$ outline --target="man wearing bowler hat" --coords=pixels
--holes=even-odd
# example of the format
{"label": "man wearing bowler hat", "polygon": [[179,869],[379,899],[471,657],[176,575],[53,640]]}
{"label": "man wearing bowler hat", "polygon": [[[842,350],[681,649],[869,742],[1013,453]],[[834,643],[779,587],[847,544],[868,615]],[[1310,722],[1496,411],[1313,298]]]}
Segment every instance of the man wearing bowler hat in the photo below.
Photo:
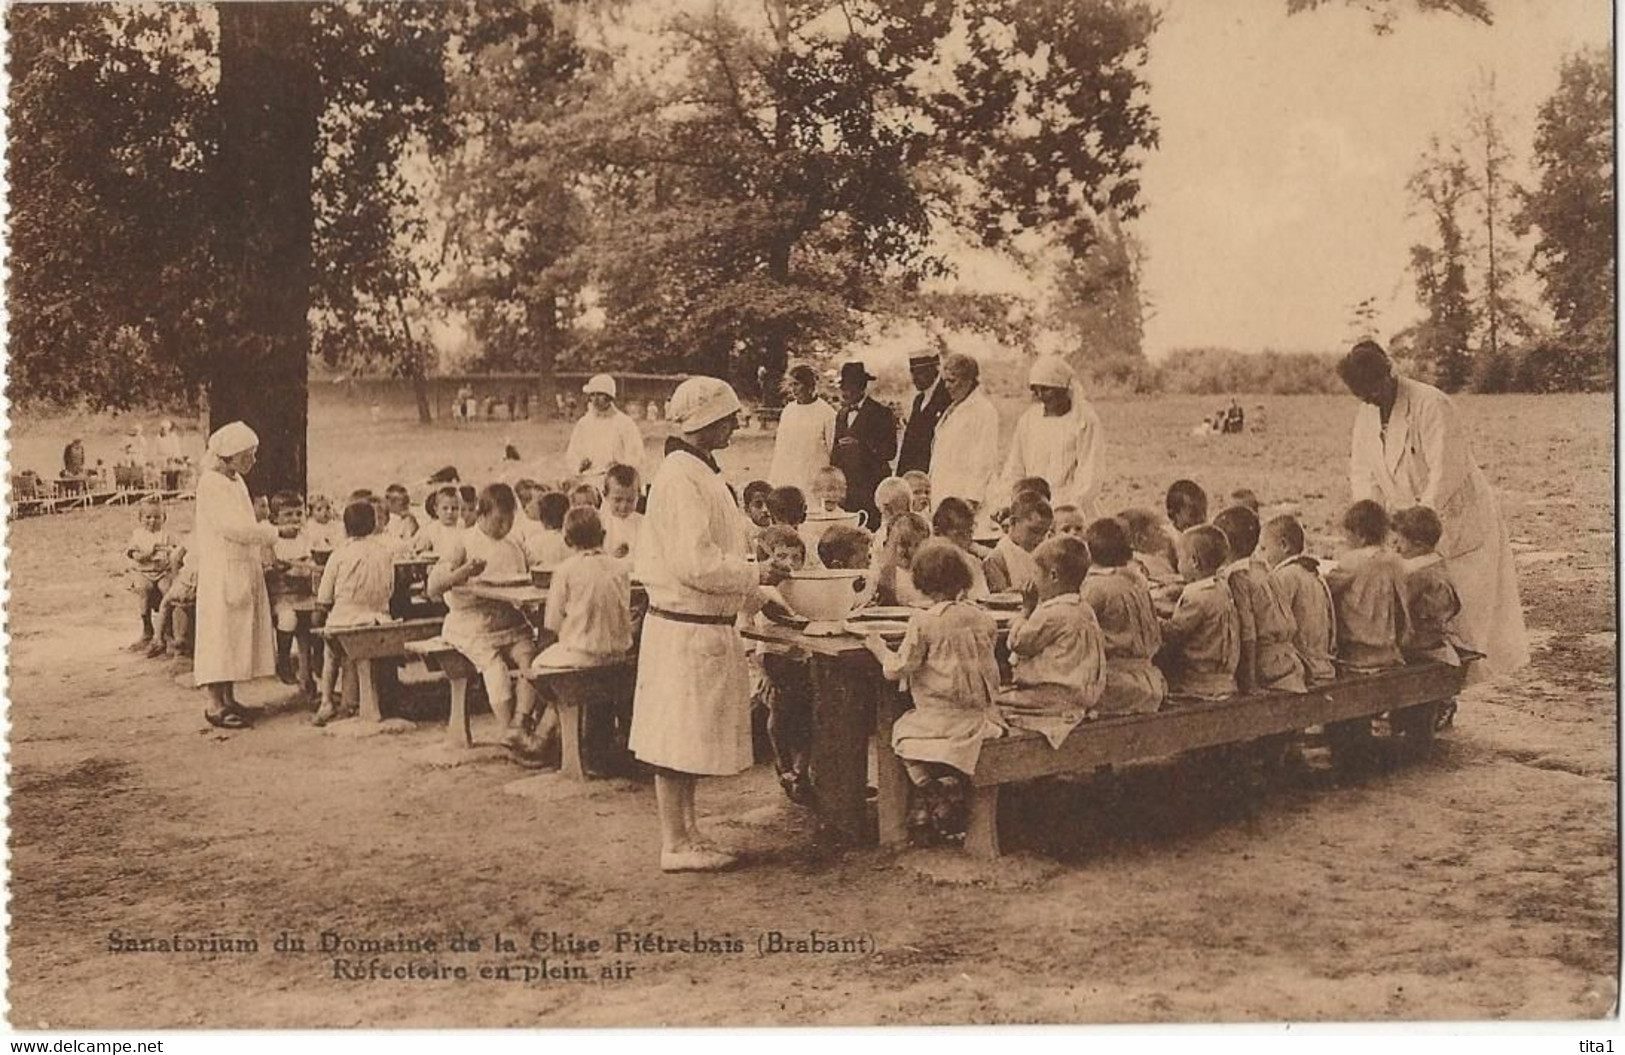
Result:
{"label": "man wearing bowler hat", "polygon": [[931,452],[938,420],[953,400],[941,380],[939,357],[934,352],[922,351],[910,355],[909,364],[911,379],[917,391],[904,430],[895,472],[898,477],[909,471],[929,472]]}
{"label": "man wearing bowler hat", "polygon": [[875,379],[860,361],[848,361],[842,365],[839,376],[840,408],[836,416],[835,439],[830,461],[846,475],[848,488],[845,508],[851,511],[864,511],[871,528],[879,523],[874,495],[877,484],[890,474],[890,465],[897,448],[897,422],[891,409],[867,397],[867,385]]}

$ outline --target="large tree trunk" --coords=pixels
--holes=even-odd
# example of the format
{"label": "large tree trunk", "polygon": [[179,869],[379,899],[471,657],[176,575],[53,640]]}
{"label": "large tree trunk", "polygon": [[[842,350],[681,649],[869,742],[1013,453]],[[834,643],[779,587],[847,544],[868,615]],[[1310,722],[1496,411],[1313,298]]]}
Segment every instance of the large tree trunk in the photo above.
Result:
{"label": "large tree trunk", "polygon": [[221,331],[208,365],[210,428],[239,418],[255,429],[261,440],[259,463],[249,482],[258,494],[281,489],[306,490],[306,445],[313,225],[312,182],[320,91],[312,59],[309,7],[295,3],[245,2],[218,5],[221,71],[218,94],[221,129],[217,215],[219,219],[218,253],[224,302]]}
{"label": "large tree trunk", "polygon": [[404,364],[406,374],[412,385],[420,425],[431,425],[433,421],[426,380],[425,351],[415,339],[404,301],[398,291],[395,297],[397,310],[401,323],[406,350]]}

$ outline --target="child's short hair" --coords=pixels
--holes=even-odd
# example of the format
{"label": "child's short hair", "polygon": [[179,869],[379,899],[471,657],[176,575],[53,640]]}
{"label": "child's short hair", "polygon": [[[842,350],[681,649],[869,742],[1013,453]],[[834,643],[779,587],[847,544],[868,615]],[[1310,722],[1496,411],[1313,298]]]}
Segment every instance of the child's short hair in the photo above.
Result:
{"label": "child's short hair", "polygon": [[966,555],[952,543],[937,538],[924,543],[916,553],[911,566],[911,576],[915,587],[928,596],[939,600],[959,597],[969,590],[973,581]]}
{"label": "child's short hair", "polygon": [[832,465],[819,469],[815,475],[812,487],[816,489],[826,487],[831,491],[838,490],[844,494],[847,488],[847,480],[844,471]]}
{"label": "child's short hair", "polygon": [[1256,548],[1259,539],[1260,527],[1256,512],[1242,505],[1234,505],[1223,510],[1213,519],[1213,525],[1224,534],[1232,560],[1249,557]]}
{"label": "child's short hair", "polygon": [[303,509],[304,503],[302,497],[295,492],[287,491],[280,491],[272,495],[270,499],[270,506],[271,516],[274,521],[283,511],[292,508]]}
{"label": "child's short hair", "polygon": [[1430,551],[1436,548],[1442,536],[1442,522],[1434,510],[1427,506],[1417,505],[1396,512],[1391,519],[1391,528],[1402,538],[1421,546]]}
{"label": "child's short hair", "polygon": [[783,547],[792,548],[799,552],[805,561],[806,547],[805,540],[795,528],[781,524],[774,524],[763,530],[758,537],[758,545],[769,554],[774,548]]}
{"label": "child's short hair", "polygon": [[391,483],[386,487],[385,492],[386,497],[397,496],[404,497],[408,495],[407,487],[399,483]]}
{"label": "child's short hair", "polygon": [[560,491],[551,491],[537,496],[538,519],[547,529],[557,531],[562,530],[566,516],[571,507],[569,497]]}
{"label": "child's short hair", "polygon": [[1054,572],[1065,592],[1077,592],[1091,568],[1091,548],[1083,541],[1071,536],[1064,535],[1048,539],[1039,546],[1034,553],[1034,560],[1041,566]]}
{"label": "child's short hair", "polygon": [[1153,510],[1141,507],[1132,507],[1121,511],[1114,518],[1119,522],[1126,537],[1127,544],[1132,551],[1149,553],[1166,552],[1166,536],[1163,530],[1164,519]]}
{"label": "child's short hair", "polygon": [[1205,491],[1196,482],[1186,479],[1175,480],[1168,490],[1165,501],[1165,507],[1170,521],[1190,520],[1194,523],[1201,523],[1207,520],[1208,499]]}
{"label": "child's short hair", "polygon": [[606,471],[606,485],[611,484],[621,487],[629,488],[636,491],[639,485],[639,475],[637,469],[630,465],[622,463],[612,463]]}
{"label": "child's short hair", "polygon": [[479,492],[472,484],[463,484],[458,487],[459,497],[464,507],[477,509],[479,500]]}
{"label": "child's short hair", "polygon": [[767,507],[770,515],[775,523],[798,526],[807,520],[807,506],[805,496],[799,488],[792,486],[774,487],[767,498]]}
{"label": "child's short hair", "polygon": [[347,502],[364,501],[369,501],[375,497],[374,492],[368,488],[356,488],[348,496]]}
{"label": "child's short hair", "polygon": [[1069,503],[1063,503],[1052,508],[1052,514],[1057,519],[1064,514],[1081,514],[1081,510],[1079,506]]}
{"label": "child's short hair", "polygon": [[910,512],[899,516],[892,522],[891,531],[894,535],[900,532],[907,533],[921,540],[930,538],[932,533],[931,526],[925,518],[918,513]]}
{"label": "child's short hair", "polygon": [[746,484],[742,493],[742,504],[747,507],[759,495],[770,502],[770,497],[774,490],[773,486],[765,480],[753,479]]}
{"label": "child's short hair", "polygon": [[425,509],[429,517],[437,517],[438,502],[443,499],[459,498],[459,488],[454,485],[441,485],[426,498]]}
{"label": "child's short hair", "polygon": [[1202,524],[1186,529],[1181,536],[1181,545],[1189,555],[1193,564],[1203,577],[1211,575],[1227,563],[1229,556],[1228,544],[1222,531],[1210,524]]}
{"label": "child's short hair", "polygon": [[513,514],[517,511],[517,498],[512,488],[505,483],[498,482],[486,485],[478,494],[477,516],[483,517],[493,512]]}
{"label": "child's short hair", "polygon": [[1084,538],[1089,548],[1093,563],[1106,567],[1125,567],[1133,557],[1133,550],[1128,533],[1120,520],[1115,518],[1099,518],[1085,528]]}
{"label": "child's short hair", "polygon": [[882,480],[877,484],[874,495],[875,506],[883,511],[890,503],[901,503],[905,511],[912,500],[912,494],[908,481],[901,477],[891,476]]}
{"label": "child's short hair", "polygon": [[585,551],[599,548],[604,544],[605,530],[597,510],[587,506],[576,506],[568,509],[563,518],[564,541],[571,549]]}
{"label": "child's short hair", "polygon": [[911,488],[916,484],[922,483],[929,487],[931,482],[929,474],[921,470],[910,470],[902,474],[901,478],[910,484]]}
{"label": "child's short hair", "polygon": [[325,494],[317,493],[313,493],[307,499],[308,507],[313,508],[321,505],[325,505],[331,507],[331,501]]}
{"label": "child's short hair", "polygon": [[1046,496],[1034,490],[1018,491],[1009,512],[1010,523],[1035,516],[1047,521],[1052,521],[1054,515]]}
{"label": "child's short hair", "polygon": [[140,500],[136,507],[137,519],[147,510],[155,510],[161,514],[165,514],[165,508],[160,497],[156,495],[148,495]]}
{"label": "child's short hair", "polygon": [[532,478],[521,478],[513,486],[516,497],[521,507],[528,506],[530,500],[537,492],[540,484]]}
{"label": "child's short hair", "polygon": [[935,534],[941,536],[957,531],[968,531],[974,529],[975,515],[968,503],[959,498],[951,496],[943,499],[937,506],[932,517],[932,526]]}
{"label": "child's short hair", "polygon": [[1245,507],[1256,514],[1261,507],[1261,503],[1255,491],[1249,488],[1238,488],[1233,490],[1230,496],[1232,505]]}
{"label": "child's short hair", "polygon": [[1037,493],[1048,502],[1052,497],[1052,491],[1049,483],[1044,477],[1030,476],[1017,480],[1012,489],[1012,506],[1025,493]]}
{"label": "child's short hair", "polygon": [[1350,538],[1366,546],[1379,545],[1385,541],[1389,527],[1388,515],[1382,505],[1370,499],[1363,499],[1352,504],[1342,518],[1342,528]]}
{"label": "child's short hair", "polygon": [[377,527],[375,511],[369,499],[360,499],[348,503],[345,508],[342,517],[346,535],[351,538],[364,538],[373,534]]}
{"label": "child's short hair", "polygon": [[600,508],[602,503],[602,494],[596,486],[590,483],[582,482],[571,488],[569,494],[569,499],[572,506],[584,504],[594,509]]}
{"label": "child's short hair", "polygon": [[843,524],[834,524],[827,528],[819,538],[817,550],[820,561],[829,569],[854,569],[866,566],[862,560],[864,550],[872,546],[872,537],[867,530]]}
{"label": "child's short hair", "polygon": [[1297,555],[1303,553],[1306,542],[1303,530],[1297,519],[1287,513],[1274,517],[1263,525],[1261,536],[1279,540],[1290,555]]}

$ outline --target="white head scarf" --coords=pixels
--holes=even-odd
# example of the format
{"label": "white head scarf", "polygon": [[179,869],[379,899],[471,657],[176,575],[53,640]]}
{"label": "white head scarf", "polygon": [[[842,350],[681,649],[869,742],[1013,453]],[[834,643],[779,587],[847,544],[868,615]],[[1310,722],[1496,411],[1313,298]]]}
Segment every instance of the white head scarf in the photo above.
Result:
{"label": "white head scarf", "polygon": [[742,409],[736,394],[727,382],[712,377],[696,376],[683,381],[674,391],[670,402],[669,417],[676,422],[680,430],[686,433],[696,432]]}
{"label": "white head scarf", "polygon": [[1057,388],[1072,388],[1076,376],[1070,365],[1058,355],[1042,355],[1035,359],[1030,368],[1028,378],[1028,385]]}
{"label": "white head scarf", "polygon": [[210,437],[207,443],[207,452],[214,457],[217,461],[232,457],[245,451],[259,446],[259,437],[251,428],[241,421],[233,421],[216,430]]}

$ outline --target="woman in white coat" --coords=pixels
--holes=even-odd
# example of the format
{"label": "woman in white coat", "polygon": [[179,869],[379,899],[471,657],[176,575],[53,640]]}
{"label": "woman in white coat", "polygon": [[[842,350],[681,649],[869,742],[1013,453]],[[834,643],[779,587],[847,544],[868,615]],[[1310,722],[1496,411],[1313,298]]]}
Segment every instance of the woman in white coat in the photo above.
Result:
{"label": "woman in white coat", "polygon": [[1035,403],[1018,418],[1003,471],[1000,501],[1010,501],[1015,483],[1026,477],[1041,477],[1050,484],[1052,506],[1072,505],[1079,508],[1087,522],[1098,517],[1096,500],[1104,442],[1100,419],[1090,404],[1084,400],[1071,367],[1057,355],[1037,357],[1029,371],[1029,386]]}
{"label": "woman in white coat", "polygon": [[670,412],[683,436],[668,439],[665,457],[652,479],[634,572],[647,588],[650,606],[642,631],[629,747],[638,758],[656,768],[656,790],[662,837],[661,868],[667,872],[720,870],[735,864],[735,857],[710,845],[697,831],[694,790],[699,775],[735,775],[753,765],[748,668],[737,619],[758,609],[758,570],[748,559],[748,526],[711,452],[729,446],[741,406],[731,387],[718,379],[694,376],[674,391]]}
{"label": "woman in white coat", "polygon": [[767,479],[775,487],[797,486],[810,500],[815,475],[830,464],[830,454],[835,442],[836,412],[830,404],[818,397],[816,374],[809,365],[797,363],[786,373],[787,385],[792,401],[783,406],[776,430],[773,454]]}
{"label": "woman in white coat", "polygon": [[194,671],[196,684],[209,690],[210,705],[204,716],[212,726],[244,729],[250,722],[234,697],[234,683],[275,674],[274,625],[262,565],[262,552],[278,538],[278,528],[257,521],[243,476],[254,468],[259,440],[251,428],[239,421],[227,424],[211,435],[206,450],[211,455],[198,483],[194,542],[197,558],[196,633]]}
{"label": "woman in white coat", "polygon": [[1442,521],[1443,534],[1437,547],[1462,603],[1457,629],[1466,644],[1487,656],[1476,668],[1475,678],[1515,671],[1529,662],[1529,651],[1514,559],[1505,525],[1493,488],[1474,459],[1465,426],[1447,395],[1430,385],[1394,375],[1388,356],[1376,342],[1361,342],[1339,363],[1339,374],[1352,393],[1362,401],[1352,430],[1350,476],[1353,499],[1375,499],[1392,511],[1420,504],[1433,509]]}

